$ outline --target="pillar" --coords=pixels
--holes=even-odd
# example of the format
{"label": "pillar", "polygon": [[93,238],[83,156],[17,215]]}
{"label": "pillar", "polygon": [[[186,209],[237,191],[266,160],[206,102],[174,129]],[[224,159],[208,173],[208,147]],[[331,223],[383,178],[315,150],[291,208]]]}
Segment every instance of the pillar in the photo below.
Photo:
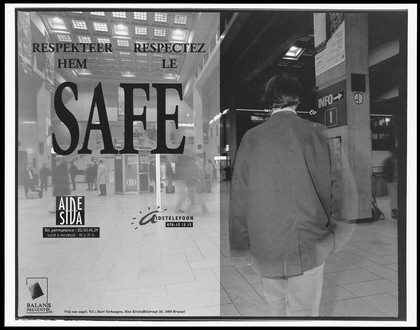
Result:
{"label": "pillar", "polygon": [[203,104],[202,87],[197,85],[195,80],[193,90],[193,103],[194,125],[194,149],[195,153],[200,154],[204,153],[203,144]]}
{"label": "pillar", "polygon": [[371,189],[372,153],[370,123],[370,111],[368,49],[368,15],[364,13],[314,13],[315,63],[317,95],[316,104],[318,121],[326,125],[336,145],[341,143],[341,153],[346,155],[354,178],[357,190],[358,206],[357,219],[353,219],[354,215],[350,216],[351,212],[342,215],[346,221],[353,221],[371,218]]}

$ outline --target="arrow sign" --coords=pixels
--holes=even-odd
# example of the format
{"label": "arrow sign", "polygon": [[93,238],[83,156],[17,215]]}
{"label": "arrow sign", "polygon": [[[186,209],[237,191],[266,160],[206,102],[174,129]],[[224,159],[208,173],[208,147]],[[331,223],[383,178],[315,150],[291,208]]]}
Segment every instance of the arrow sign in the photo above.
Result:
{"label": "arrow sign", "polygon": [[333,96],[333,100],[336,101],[337,101],[344,97],[344,92],[340,92],[338,93]]}

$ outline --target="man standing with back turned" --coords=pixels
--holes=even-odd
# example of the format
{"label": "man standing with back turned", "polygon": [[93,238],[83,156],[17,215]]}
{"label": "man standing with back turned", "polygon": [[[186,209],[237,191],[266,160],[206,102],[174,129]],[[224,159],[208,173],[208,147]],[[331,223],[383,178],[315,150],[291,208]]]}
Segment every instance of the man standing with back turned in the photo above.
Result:
{"label": "man standing with back turned", "polygon": [[343,185],[340,184],[344,166],[335,164],[330,154],[327,132],[324,126],[299,118],[295,112],[303,89],[293,74],[284,74],[271,78],[265,86],[265,97],[273,106],[272,116],[264,123],[248,131],[243,138],[237,153],[233,171],[229,220],[230,245],[232,250],[245,250],[250,249],[254,268],[260,274],[264,293],[271,315],[280,316],[318,316],[323,283],[323,272],[324,264],[329,254],[341,248],[350,237],[354,225],[348,225],[341,221],[341,202]]}

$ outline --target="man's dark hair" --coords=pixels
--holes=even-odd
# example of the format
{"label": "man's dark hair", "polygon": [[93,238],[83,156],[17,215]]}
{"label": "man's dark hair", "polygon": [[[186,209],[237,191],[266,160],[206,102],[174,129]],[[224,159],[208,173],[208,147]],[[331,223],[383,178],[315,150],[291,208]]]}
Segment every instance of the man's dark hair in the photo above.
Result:
{"label": "man's dark hair", "polygon": [[264,99],[270,103],[275,108],[283,108],[289,106],[295,106],[299,104],[300,97],[302,96],[303,90],[297,78],[294,74],[288,73],[282,73],[284,74],[277,75],[273,77],[265,84],[264,89]]}

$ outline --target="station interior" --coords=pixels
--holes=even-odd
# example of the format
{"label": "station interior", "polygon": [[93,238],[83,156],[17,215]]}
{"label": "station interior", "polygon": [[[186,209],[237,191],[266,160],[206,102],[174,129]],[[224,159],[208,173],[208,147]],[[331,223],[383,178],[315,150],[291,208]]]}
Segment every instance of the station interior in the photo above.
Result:
{"label": "station interior", "polygon": [[[49,297],[58,313],[67,309],[100,309],[175,310],[180,312],[169,316],[265,317],[270,315],[262,291],[261,279],[251,266],[249,256],[236,254],[230,251],[228,221],[230,185],[237,150],[245,133],[269,118],[269,107],[261,98],[264,85],[272,76],[285,72],[296,74],[305,91],[296,113],[304,119],[325,124],[339,140],[349,159],[358,191],[359,210],[354,232],[348,244],[340,251],[330,255],[325,266],[320,317],[354,317],[395,318],[404,314],[404,248],[401,244],[406,224],[404,188],[398,190],[398,217],[393,217],[387,184],[384,180],[384,161],[396,147],[399,151],[398,178],[399,189],[406,183],[407,107],[407,13],[403,11],[365,11],[336,13],[345,22],[344,60],[322,72],[316,72],[316,40],[320,39],[317,22],[322,14],[311,11],[225,11],[215,12],[131,11],[30,11],[29,16],[30,43],[111,43],[113,52],[51,53],[32,52],[28,63],[22,60],[17,70],[18,90],[17,103],[17,201],[19,296],[26,295],[25,278],[29,276],[49,277]],[[63,158],[78,169],[72,195],[85,197],[85,225],[100,228],[100,238],[48,239],[41,237],[41,228],[55,226],[56,218],[48,211],[55,206],[51,176],[41,199],[27,199],[19,170],[28,163],[39,186],[39,171],[44,164],[54,172],[58,155],[52,147],[52,136],[63,150],[71,147],[71,134],[55,111],[58,97],[78,121],[79,137],[76,148]],[[139,226],[138,221],[148,211],[158,210],[169,217],[179,216],[175,206],[184,188],[178,173],[182,172],[177,154],[153,154],[158,138],[157,107],[157,90],[152,84],[181,84],[181,92],[171,89],[166,90],[166,113],[173,114],[177,106],[178,125],[170,120],[165,121],[166,146],[176,149],[185,138],[185,149],[197,155],[202,169],[209,160],[212,165],[211,190],[201,193],[200,200],[184,215],[193,217],[193,228],[168,228],[163,221]],[[101,88],[113,145],[116,150],[123,149],[127,116],[124,112],[124,98],[120,84],[149,84],[149,101],[144,90],[137,88],[133,94],[133,110],[138,116],[147,111],[146,129],[140,121],[132,122],[133,143],[139,154],[104,154],[103,132],[90,124],[99,124],[98,105],[93,103],[94,92]],[[134,43],[205,43],[205,53],[147,53],[134,51]],[[105,163],[108,177],[106,196],[99,196],[99,190],[87,189],[86,172],[93,162]],[[320,99],[341,94],[332,117],[328,117]],[[57,86],[66,82],[76,83],[78,96],[68,87],[57,97]],[[372,218],[372,195],[384,216],[379,219]],[[86,68],[70,67],[78,61],[86,60]],[[77,153],[86,144],[91,154]],[[157,316],[145,311],[141,316]],[[57,68],[59,59],[64,67]]]}

